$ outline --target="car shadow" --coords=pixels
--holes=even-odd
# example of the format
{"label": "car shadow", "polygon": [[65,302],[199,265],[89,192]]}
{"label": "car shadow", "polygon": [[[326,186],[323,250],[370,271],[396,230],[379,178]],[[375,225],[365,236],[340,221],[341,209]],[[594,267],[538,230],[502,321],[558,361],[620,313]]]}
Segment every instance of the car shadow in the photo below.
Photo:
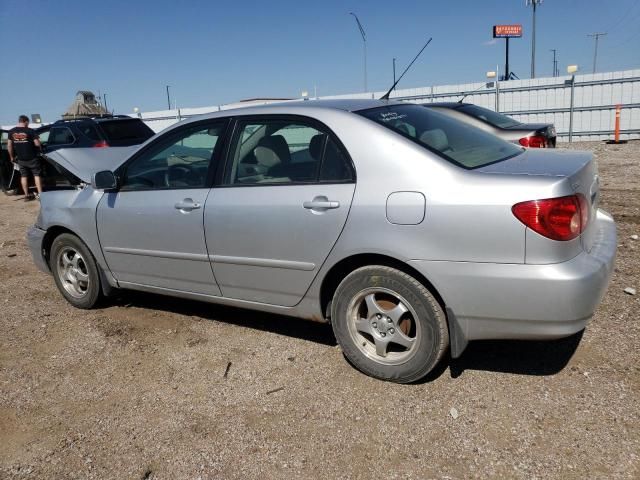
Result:
{"label": "car shadow", "polygon": [[[448,355],[424,378],[416,383],[422,384],[432,382],[441,376],[449,369],[452,378],[458,378],[467,370],[474,370],[537,376],[553,375],[564,369],[575,352],[583,336],[583,330],[571,336],[557,340],[537,341],[507,340],[487,340],[470,342],[460,358],[453,359]],[[330,325],[281,315],[184,299],[177,300],[172,297],[141,292],[123,292],[119,296],[109,299],[104,306],[136,307],[198,317],[213,321],[217,321],[244,327],[278,334],[333,347],[337,342]]]}
{"label": "car shadow", "polygon": [[104,307],[114,306],[127,307],[135,307],[168,312],[189,316],[197,316],[208,320],[221,322],[278,334],[313,342],[334,347],[337,343],[331,325],[282,315],[209,303],[193,300],[183,299],[143,292],[123,292],[116,297],[108,299]]}
{"label": "car shadow", "polygon": [[537,376],[553,375],[564,369],[576,351],[582,338],[584,330],[563,339],[539,341],[526,340],[489,340],[470,342],[467,348],[458,359],[450,359],[450,373],[453,379],[461,376],[465,370],[476,370]]}

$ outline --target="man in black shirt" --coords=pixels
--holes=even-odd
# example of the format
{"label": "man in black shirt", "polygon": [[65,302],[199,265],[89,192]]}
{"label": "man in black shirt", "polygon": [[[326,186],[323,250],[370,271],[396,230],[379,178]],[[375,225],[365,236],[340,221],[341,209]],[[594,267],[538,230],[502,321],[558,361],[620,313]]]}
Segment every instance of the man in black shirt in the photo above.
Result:
{"label": "man in black shirt", "polygon": [[19,167],[21,178],[21,185],[25,195],[25,201],[32,200],[34,197],[29,194],[28,187],[29,174],[33,175],[38,194],[38,199],[42,189],[41,172],[42,168],[39,156],[41,145],[39,138],[32,129],[28,128],[29,120],[27,116],[21,115],[19,118],[18,126],[9,131],[7,147],[11,161],[17,163]]}

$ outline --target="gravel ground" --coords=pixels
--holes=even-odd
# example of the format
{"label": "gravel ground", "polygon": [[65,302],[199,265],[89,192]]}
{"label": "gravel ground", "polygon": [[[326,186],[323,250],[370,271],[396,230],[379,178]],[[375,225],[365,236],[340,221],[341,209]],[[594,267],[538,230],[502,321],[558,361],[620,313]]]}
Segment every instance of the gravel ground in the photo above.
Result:
{"label": "gravel ground", "polygon": [[416,385],[398,385],[374,380],[359,373],[345,361],[328,326],[271,315],[149,295],[127,294],[96,311],[83,311],[70,307],[56,291],[52,278],[34,269],[23,234],[37,213],[38,203],[24,203],[16,197],[0,197],[0,442],[0,478],[4,478],[235,479],[258,478],[640,478],[640,328],[638,318],[640,295],[624,294],[625,287],[640,289],[640,241],[630,237],[640,233],[640,141],[618,146],[590,142],[572,146],[597,153],[602,181],[602,206],[614,214],[619,226],[618,265],[608,292],[585,334],[553,342],[475,342],[458,361],[447,361],[425,381]]}

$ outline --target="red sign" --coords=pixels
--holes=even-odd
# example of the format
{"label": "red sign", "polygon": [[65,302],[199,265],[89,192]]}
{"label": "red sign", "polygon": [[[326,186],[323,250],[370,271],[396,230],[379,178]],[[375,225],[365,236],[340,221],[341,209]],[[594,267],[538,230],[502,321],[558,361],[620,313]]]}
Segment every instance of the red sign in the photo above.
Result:
{"label": "red sign", "polygon": [[522,37],[522,25],[518,24],[513,25],[493,25],[493,38],[517,38]]}

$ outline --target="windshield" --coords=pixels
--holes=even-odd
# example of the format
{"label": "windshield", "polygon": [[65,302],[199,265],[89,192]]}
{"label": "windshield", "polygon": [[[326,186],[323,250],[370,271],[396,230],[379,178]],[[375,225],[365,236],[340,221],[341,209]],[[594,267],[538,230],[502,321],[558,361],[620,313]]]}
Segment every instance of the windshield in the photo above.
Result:
{"label": "windshield", "polygon": [[419,105],[408,104],[406,105],[394,105],[364,110],[357,113],[406,137],[425,147],[445,159],[464,168],[470,169],[480,167],[510,158],[521,153],[524,149],[474,127]]}
{"label": "windshield", "polygon": [[512,118],[507,116],[485,108],[470,104],[465,104],[457,109],[475,118],[479,119],[499,128],[508,128],[520,125],[520,123]]}

